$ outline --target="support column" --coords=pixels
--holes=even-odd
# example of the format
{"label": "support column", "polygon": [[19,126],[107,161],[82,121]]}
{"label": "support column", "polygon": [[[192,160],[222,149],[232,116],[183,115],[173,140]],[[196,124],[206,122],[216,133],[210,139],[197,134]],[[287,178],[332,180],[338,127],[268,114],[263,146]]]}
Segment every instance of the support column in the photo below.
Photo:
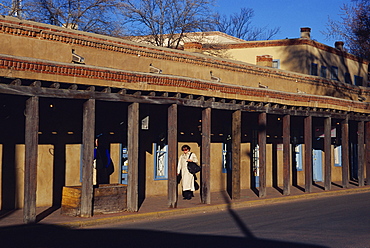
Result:
{"label": "support column", "polygon": [[23,219],[24,223],[28,224],[36,222],[36,201],[37,179],[37,167],[38,145],[39,114],[39,98],[35,96],[29,98],[26,102],[26,108],[25,112],[26,116],[25,127],[25,160],[24,183],[24,202]]}
{"label": "support column", "polygon": [[128,108],[128,159],[129,163],[128,170],[128,176],[127,199],[127,210],[133,212],[138,211],[138,169],[139,165],[138,161],[139,155],[139,103],[131,103]]}
{"label": "support column", "polygon": [[365,162],[364,157],[365,157],[364,152],[365,152],[364,145],[365,142],[364,135],[365,124],[364,121],[359,121],[357,131],[358,137],[358,180],[359,187],[365,186],[364,185],[364,166]]}
{"label": "support column", "polygon": [[260,113],[258,117],[258,124],[259,128],[258,135],[259,155],[259,197],[262,197],[261,198],[266,196],[266,144],[267,130],[266,132],[267,126],[267,114],[265,113]]}
{"label": "support column", "polygon": [[342,120],[341,124],[342,138],[342,184],[343,188],[348,188],[349,186],[349,128],[348,119],[344,119],[346,120]]}
{"label": "support column", "polygon": [[305,174],[305,192],[311,193],[312,189],[312,116],[306,116],[304,120],[304,133],[305,153],[305,162],[304,166]]}
{"label": "support column", "polygon": [[283,135],[283,195],[290,195],[290,179],[291,181],[290,174],[291,176],[290,167],[290,156],[291,158],[290,149],[290,141],[291,137],[290,130],[290,122],[291,116],[289,115],[284,115],[283,118],[283,131],[282,129]]}
{"label": "support column", "polygon": [[324,144],[325,164],[325,173],[324,186],[325,190],[330,190],[331,188],[331,167],[332,163],[331,156],[331,117],[328,117],[324,119]]}
{"label": "support column", "polygon": [[202,145],[201,152],[202,168],[201,177],[202,181],[201,186],[202,184],[201,191],[201,197],[202,203],[206,204],[210,204],[211,202],[210,187],[210,152],[211,130],[211,108],[207,108],[202,111]]}
{"label": "support column", "polygon": [[89,99],[84,103],[83,108],[83,138],[82,142],[83,146],[82,165],[82,181],[81,204],[81,208],[80,217],[91,217],[93,214],[93,165],[94,153],[95,113],[95,99]]}
{"label": "support column", "polygon": [[241,138],[241,110],[238,110],[233,112],[232,117],[232,169],[231,174],[232,172],[232,191],[231,195],[232,199],[240,199],[241,186],[240,181],[240,160]]}
{"label": "support column", "polygon": [[172,104],[168,109],[168,132],[167,136],[168,142],[168,204],[170,208],[177,208],[177,194],[178,196],[177,187],[177,152],[178,148],[177,147],[178,119],[178,107],[176,104]]}
{"label": "support column", "polygon": [[365,151],[366,175],[366,185],[370,185],[370,123],[369,121],[365,123]]}

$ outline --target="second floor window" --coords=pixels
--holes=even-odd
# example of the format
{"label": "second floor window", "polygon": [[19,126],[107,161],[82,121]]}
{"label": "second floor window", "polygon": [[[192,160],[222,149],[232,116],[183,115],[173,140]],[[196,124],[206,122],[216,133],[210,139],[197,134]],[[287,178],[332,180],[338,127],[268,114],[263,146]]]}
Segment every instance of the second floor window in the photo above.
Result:
{"label": "second floor window", "polygon": [[272,67],[278,69],[280,69],[280,60],[278,59],[274,59],[273,62]]}
{"label": "second floor window", "polygon": [[311,63],[311,75],[318,76],[318,65],[315,63]]}
{"label": "second floor window", "polygon": [[338,80],[338,67],[334,66],[332,66],[331,69],[331,79],[334,80]]}
{"label": "second floor window", "polygon": [[324,78],[327,78],[327,67],[325,66],[321,66],[320,72],[320,76]]}
{"label": "second floor window", "polygon": [[356,76],[355,74],[354,79],[354,84],[358,86],[363,86],[363,78],[359,76]]}
{"label": "second floor window", "polygon": [[345,83],[350,84],[352,84],[350,72],[349,74],[348,72],[344,74]]}

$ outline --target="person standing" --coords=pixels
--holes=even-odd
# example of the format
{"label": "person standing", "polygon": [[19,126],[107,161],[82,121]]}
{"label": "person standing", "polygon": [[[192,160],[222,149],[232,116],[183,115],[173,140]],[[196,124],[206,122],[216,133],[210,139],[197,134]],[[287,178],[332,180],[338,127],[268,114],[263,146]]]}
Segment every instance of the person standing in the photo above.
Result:
{"label": "person standing", "polygon": [[193,162],[198,163],[198,160],[196,155],[189,150],[191,149],[188,145],[184,145],[180,148],[183,152],[183,154],[179,156],[177,171],[177,175],[181,174],[182,187],[183,195],[183,199],[190,200],[193,196],[193,192],[195,191],[194,180],[195,180],[194,175],[190,173],[187,167],[188,162]]}

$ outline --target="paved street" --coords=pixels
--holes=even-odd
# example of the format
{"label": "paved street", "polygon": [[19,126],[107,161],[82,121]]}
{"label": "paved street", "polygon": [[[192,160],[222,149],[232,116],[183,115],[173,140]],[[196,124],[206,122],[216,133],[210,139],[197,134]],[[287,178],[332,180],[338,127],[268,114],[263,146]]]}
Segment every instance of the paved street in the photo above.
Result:
{"label": "paved street", "polygon": [[[153,238],[148,244],[160,244],[163,240],[172,236],[181,237],[188,235],[192,246],[198,247],[194,240],[201,241],[214,236],[215,240],[210,243],[202,243],[207,247],[334,247],[338,248],[342,247],[361,248],[370,247],[370,193],[357,194],[333,197],[250,208],[224,211],[220,213],[166,219],[147,222],[143,221],[135,223],[106,226],[103,228],[126,231],[137,233],[141,231],[144,234],[159,232],[161,238]],[[183,239],[175,243],[187,242]]]}
{"label": "paved street", "polygon": [[234,209],[190,215],[188,211],[186,215],[155,218],[151,214],[149,219],[140,218],[123,221],[119,224],[97,225],[87,228],[72,228],[65,226],[52,224],[22,225],[16,225],[0,228],[1,247],[14,248],[40,248],[79,247],[98,248],[121,247],[177,247],[233,247],[259,247],[264,248],[275,247],[303,247],[370,248],[370,192],[306,199],[276,204]]}

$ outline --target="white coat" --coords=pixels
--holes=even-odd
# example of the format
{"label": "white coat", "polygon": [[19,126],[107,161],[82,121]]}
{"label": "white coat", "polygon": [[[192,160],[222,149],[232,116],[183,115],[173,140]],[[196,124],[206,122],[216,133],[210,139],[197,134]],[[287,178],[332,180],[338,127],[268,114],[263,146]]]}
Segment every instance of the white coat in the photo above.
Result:
{"label": "white coat", "polygon": [[182,189],[183,191],[192,190],[190,191],[195,191],[194,182],[194,176],[188,170],[187,165],[187,161],[189,158],[190,153],[191,153],[190,160],[191,160],[196,163],[198,163],[199,162],[196,155],[193,153],[189,152],[183,154],[179,157],[177,170],[177,174],[180,174],[181,172]]}

